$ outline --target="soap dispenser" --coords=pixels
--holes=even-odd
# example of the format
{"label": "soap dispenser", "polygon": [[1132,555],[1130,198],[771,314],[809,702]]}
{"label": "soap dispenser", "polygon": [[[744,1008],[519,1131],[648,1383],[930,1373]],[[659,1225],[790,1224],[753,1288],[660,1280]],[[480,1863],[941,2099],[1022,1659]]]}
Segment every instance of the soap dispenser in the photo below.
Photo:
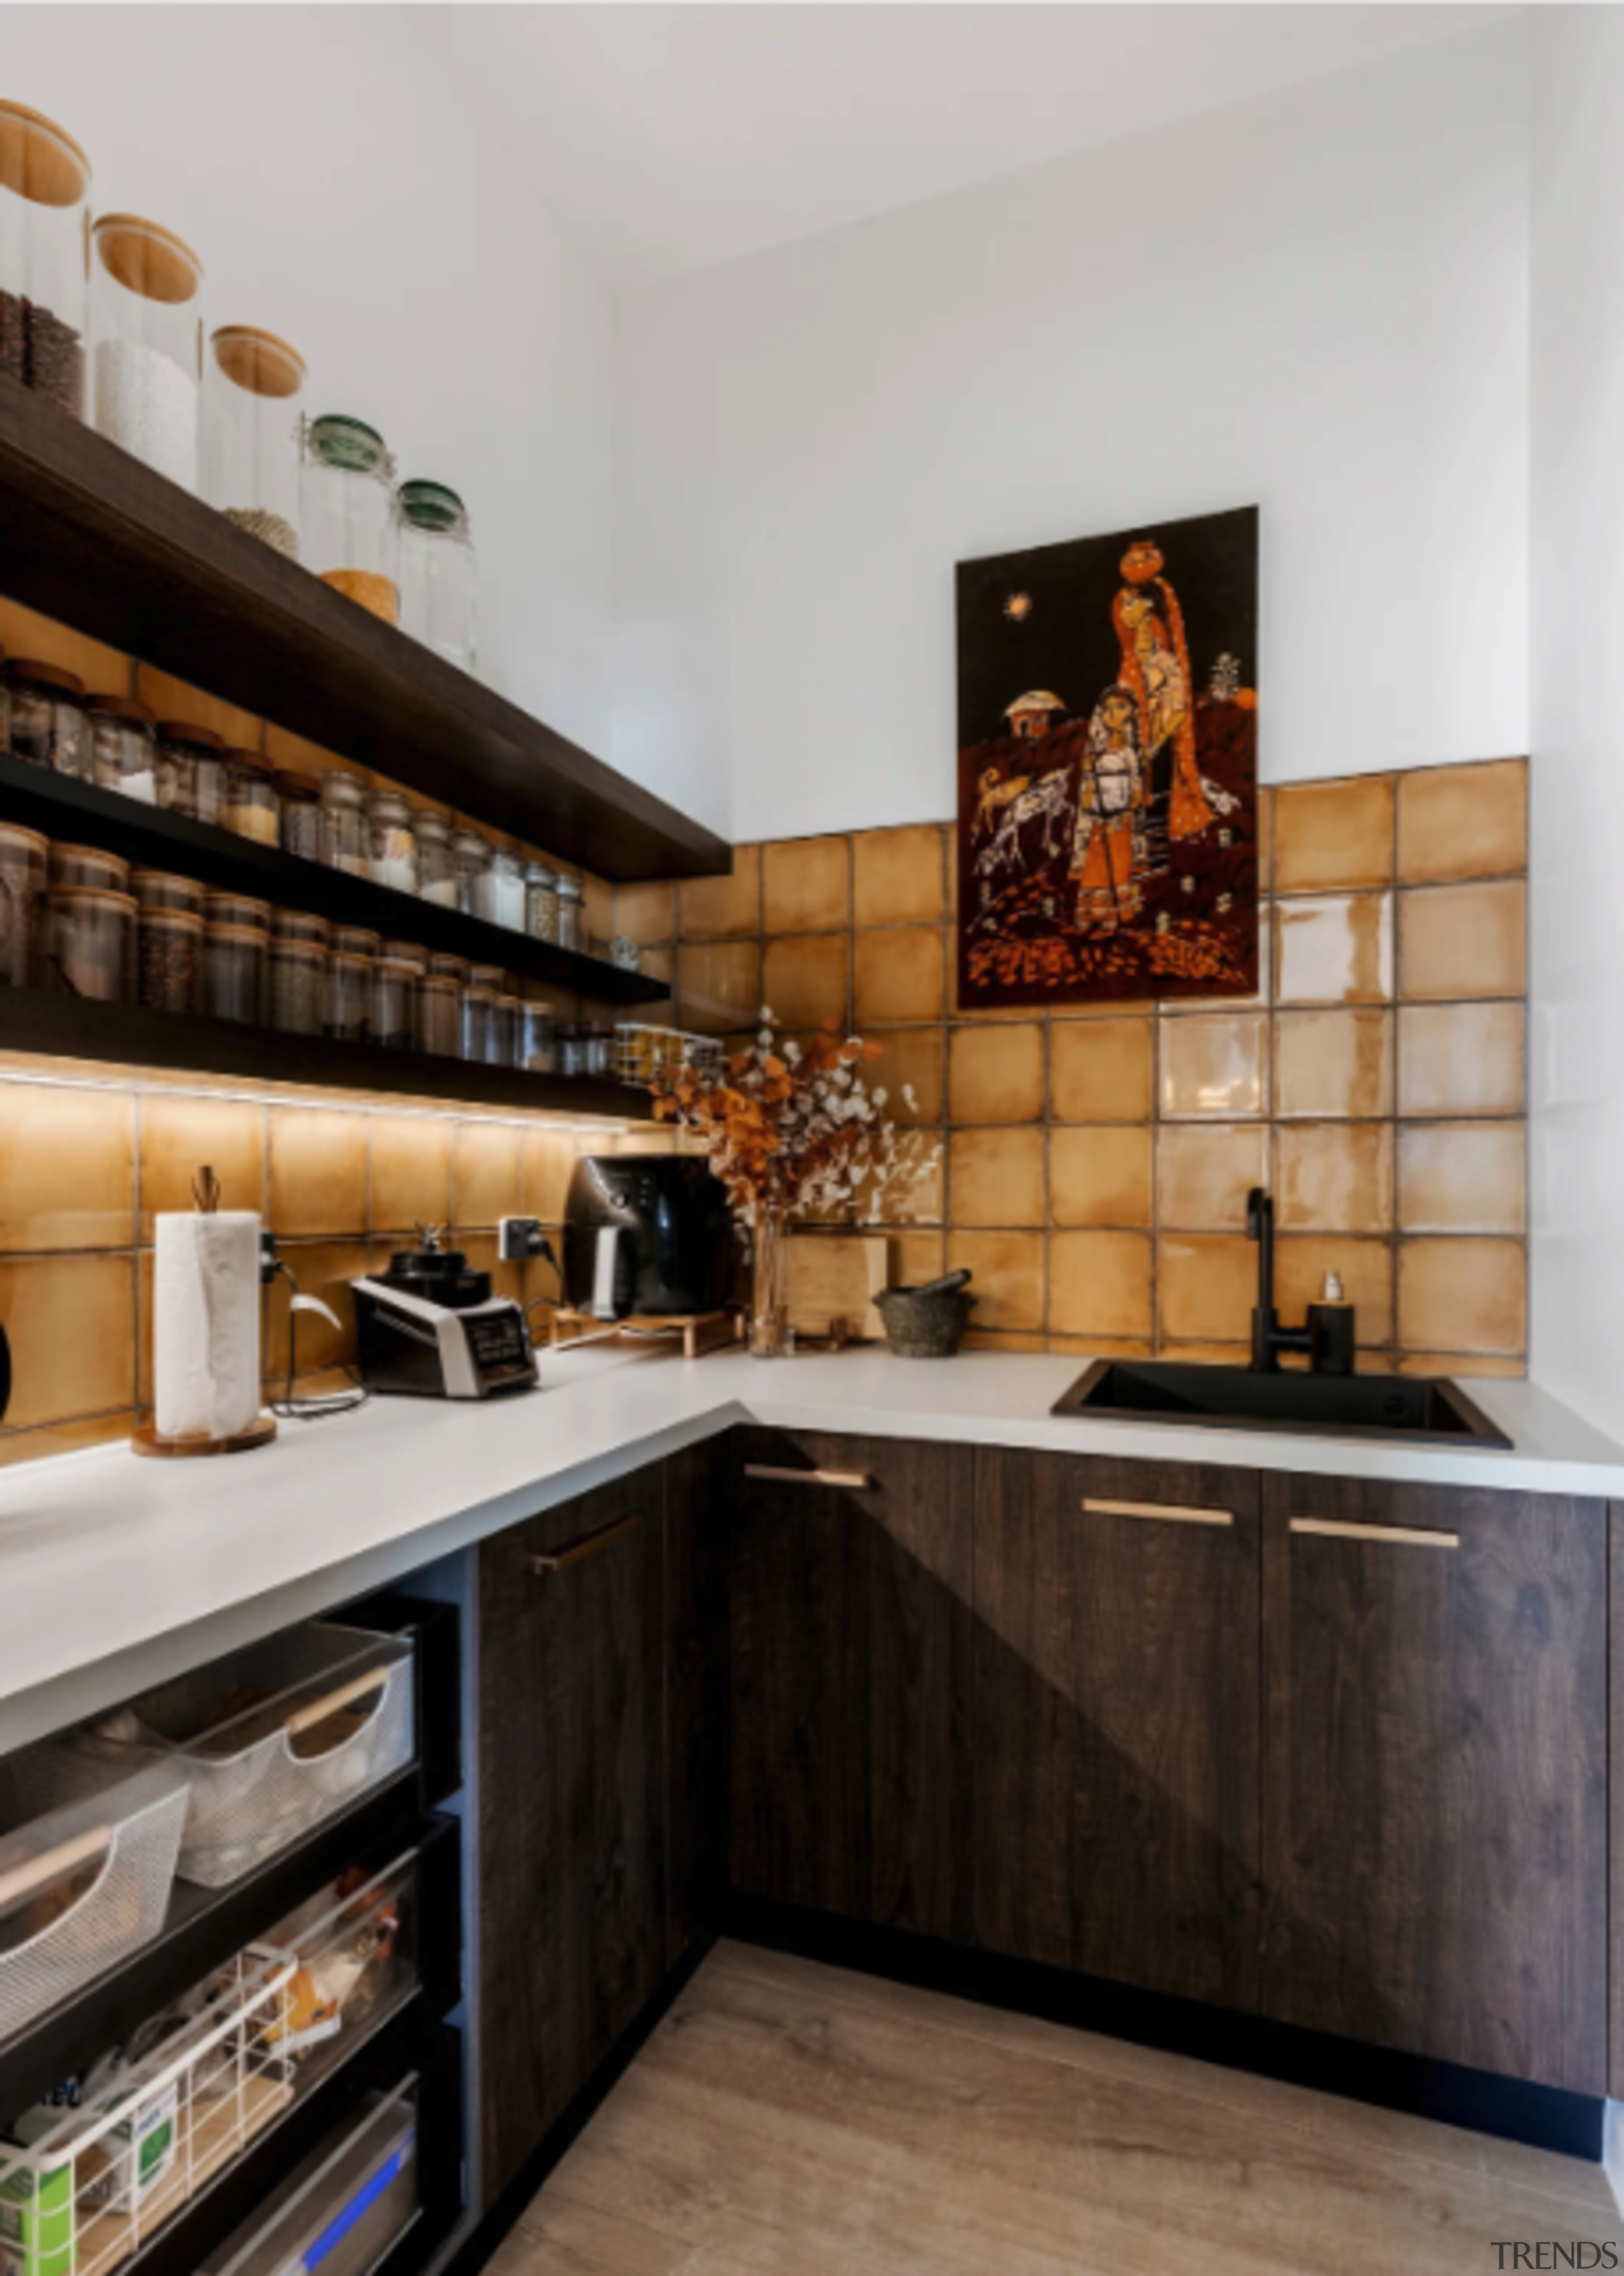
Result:
{"label": "soap dispenser", "polygon": [[1346,1376],[1355,1372],[1355,1308],[1345,1297],[1340,1275],[1333,1271],[1325,1273],[1320,1299],[1308,1307],[1312,1370],[1320,1375]]}

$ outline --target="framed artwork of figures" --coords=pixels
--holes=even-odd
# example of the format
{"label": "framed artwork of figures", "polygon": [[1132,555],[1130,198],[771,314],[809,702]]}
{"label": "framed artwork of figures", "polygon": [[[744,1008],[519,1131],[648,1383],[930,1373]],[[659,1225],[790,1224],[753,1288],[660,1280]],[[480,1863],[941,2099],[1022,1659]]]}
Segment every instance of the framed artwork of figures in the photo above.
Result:
{"label": "framed artwork of figures", "polygon": [[1248,996],[1258,988],[1256,724],[1258,511],[1244,508],[960,564],[957,571],[959,1001],[961,1009],[1070,1004],[1098,999]]}

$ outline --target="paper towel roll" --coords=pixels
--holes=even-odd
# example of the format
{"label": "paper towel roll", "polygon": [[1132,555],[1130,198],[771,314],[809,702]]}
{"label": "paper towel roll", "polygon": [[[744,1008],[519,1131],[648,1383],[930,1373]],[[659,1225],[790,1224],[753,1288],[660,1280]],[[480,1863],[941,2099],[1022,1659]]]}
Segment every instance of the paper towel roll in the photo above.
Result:
{"label": "paper towel roll", "polygon": [[156,1217],[154,1296],[155,1427],[163,1437],[203,1434],[218,1439],[247,1430],[260,1414],[260,1218],[253,1212],[190,1213]]}

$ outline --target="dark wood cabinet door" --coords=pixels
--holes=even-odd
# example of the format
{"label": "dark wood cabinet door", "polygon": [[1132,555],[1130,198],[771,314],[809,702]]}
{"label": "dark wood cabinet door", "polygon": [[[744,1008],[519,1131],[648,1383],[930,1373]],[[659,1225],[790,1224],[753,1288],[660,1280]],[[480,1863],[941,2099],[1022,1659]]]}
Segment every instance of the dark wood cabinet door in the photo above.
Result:
{"label": "dark wood cabinet door", "polygon": [[1593,2095],[1605,2091],[1606,1970],[1606,1543],[1605,1506],[1580,1499],[1286,1476],[1265,1481],[1265,2011],[1273,2017],[1379,2045]]}
{"label": "dark wood cabinet door", "polygon": [[588,1494],[489,1539],[480,1550],[480,1946],[482,2194],[487,2204],[511,2178],[653,1994],[664,1970],[666,1929],[663,1660],[664,1480],[658,1466]]}
{"label": "dark wood cabinet door", "polygon": [[696,1939],[712,1930],[720,1918],[727,1891],[729,1577],[732,1528],[732,1460],[726,1442],[710,1441],[679,1453],[665,1463],[665,1750],[669,1840],[665,1958],[675,1963]]}
{"label": "dark wood cabinet door", "polygon": [[1248,1472],[981,1449],[975,1457],[975,1928],[987,1948],[1151,1989],[1250,2009],[1258,1999],[1259,1547],[1256,1476]]}
{"label": "dark wood cabinet door", "polygon": [[740,1445],[732,1632],[732,1885],[742,1893],[962,1940],[970,1933],[968,1872],[971,1532],[962,1449],[798,1432],[747,1432]]}

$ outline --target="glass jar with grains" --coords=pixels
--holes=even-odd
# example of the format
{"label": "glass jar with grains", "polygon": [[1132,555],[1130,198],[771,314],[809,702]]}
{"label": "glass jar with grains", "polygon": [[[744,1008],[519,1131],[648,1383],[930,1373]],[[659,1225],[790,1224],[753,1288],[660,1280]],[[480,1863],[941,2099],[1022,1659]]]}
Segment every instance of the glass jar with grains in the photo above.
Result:
{"label": "glass jar with grains", "polygon": [[144,705],[132,698],[110,694],[89,696],[86,707],[94,781],[99,785],[149,804],[156,804],[156,755],[153,713]]}
{"label": "glass jar with grains", "polygon": [[328,959],[323,1030],[329,1038],[347,1043],[363,1043],[368,1040],[373,960],[369,957],[334,949]]}
{"label": "glass jar with grains", "polygon": [[491,848],[489,861],[478,882],[475,914],[493,924],[522,933],[525,928],[526,892],[524,869],[517,849],[500,846]]}
{"label": "glass jar with grains", "polygon": [[558,879],[558,943],[561,947],[574,952],[584,950],[583,888],[579,879],[565,873],[560,873]]}
{"label": "glass jar with grains", "polygon": [[47,841],[42,836],[15,823],[0,823],[0,986],[34,987],[39,984],[42,920],[47,874]]}
{"label": "glass jar with grains", "polygon": [[305,941],[278,937],[270,943],[269,967],[269,1024],[281,1031],[311,1036],[322,1035],[325,1013],[328,956],[325,949]]}
{"label": "glass jar with grains", "polygon": [[33,389],[75,418],[84,417],[84,335],[86,322],[85,247],[91,175],[89,158],[67,133],[38,112],[10,101],[0,102],[0,370],[22,385]]}
{"label": "glass jar with grains", "polygon": [[416,1047],[424,1052],[453,1058],[459,1056],[460,1044],[461,991],[456,980],[448,976],[425,975],[416,984]]}
{"label": "glass jar with grains", "polygon": [[414,811],[406,798],[395,792],[378,792],[368,799],[366,808],[369,876],[373,883],[401,892],[414,893],[417,888],[417,856]]}
{"label": "glass jar with grains", "polygon": [[43,967],[46,984],[59,993],[126,1004],[131,998],[136,904],[128,895],[89,886],[52,885],[47,895]]}
{"label": "glass jar with grains", "polygon": [[157,725],[156,784],[158,806],[204,822],[218,824],[224,808],[227,768],[223,738],[212,731],[186,722],[160,721]]}
{"label": "glass jar with grains", "polygon": [[202,467],[204,497],[232,524],[294,561],[300,555],[299,513],[300,399],[307,375],[303,358],[277,335],[251,327],[235,325],[218,328],[212,335],[204,367]]}
{"label": "glass jar with grains", "polygon": [[480,914],[484,879],[489,865],[491,848],[487,840],[477,832],[465,831],[455,833],[451,843],[457,873],[457,906],[461,913],[469,916]]}
{"label": "glass jar with grains", "polygon": [[421,897],[434,906],[452,909],[458,907],[458,879],[450,825],[444,816],[425,809],[416,816],[416,827],[419,891]]}
{"label": "glass jar with grains", "polygon": [[261,1020],[266,993],[267,936],[264,932],[247,927],[211,922],[207,926],[204,943],[204,1002],[206,1013],[212,1018],[254,1024]]}
{"label": "glass jar with grains", "polygon": [[140,910],[170,910],[201,917],[205,912],[205,891],[201,884],[189,878],[147,869],[136,869],[131,876],[130,889]]}
{"label": "glass jar with grains", "polygon": [[220,818],[224,826],[233,833],[263,846],[277,846],[280,836],[280,802],[270,766],[255,753],[235,748],[227,753],[226,805]]}
{"label": "glass jar with grains", "polygon": [[551,868],[536,861],[529,864],[525,872],[526,899],[526,929],[532,937],[555,945],[558,938],[558,878]]}
{"label": "glass jar with grains", "polygon": [[371,1042],[396,1051],[411,1051],[416,1044],[415,997],[418,975],[410,962],[382,955],[373,966],[370,1013]]}
{"label": "glass jar with grains", "polygon": [[277,770],[272,779],[279,803],[282,851],[315,862],[321,860],[322,824],[321,793],[319,785],[309,777],[290,770]]}
{"label": "glass jar with grains", "polygon": [[27,763],[79,778],[90,778],[90,764],[85,721],[83,681],[74,673],[41,660],[15,658],[7,668],[11,694],[11,755]]}
{"label": "glass jar with grains", "polygon": [[344,415],[330,413],[307,421],[304,427],[300,499],[301,548],[304,563],[335,589],[392,626],[398,617],[398,526],[393,495],[394,465],[380,435],[364,422]]}
{"label": "glass jar with grains", "polygon": [[204,927],[202,917],[177,910],[144,907],[139,909],[137,943],[137,1001],[146,1008],[194,1015],[202,1009],[202,968]]}
{"label": "glass jar with grains", "polygon": [[156,223],[130,215],[99,216],[92,229],[90,304],[92,420],[96,430],[185,489],[197,491],[201,335],[199,300],[204,277],[201,264],[186,241]]}
{"label": "glass jar with grains", "polygon": [[322,860],[329,866],[350,876],[365,876],[369,873],[364,785],[359,778],[345,769],[324,770],[320,778]]}

